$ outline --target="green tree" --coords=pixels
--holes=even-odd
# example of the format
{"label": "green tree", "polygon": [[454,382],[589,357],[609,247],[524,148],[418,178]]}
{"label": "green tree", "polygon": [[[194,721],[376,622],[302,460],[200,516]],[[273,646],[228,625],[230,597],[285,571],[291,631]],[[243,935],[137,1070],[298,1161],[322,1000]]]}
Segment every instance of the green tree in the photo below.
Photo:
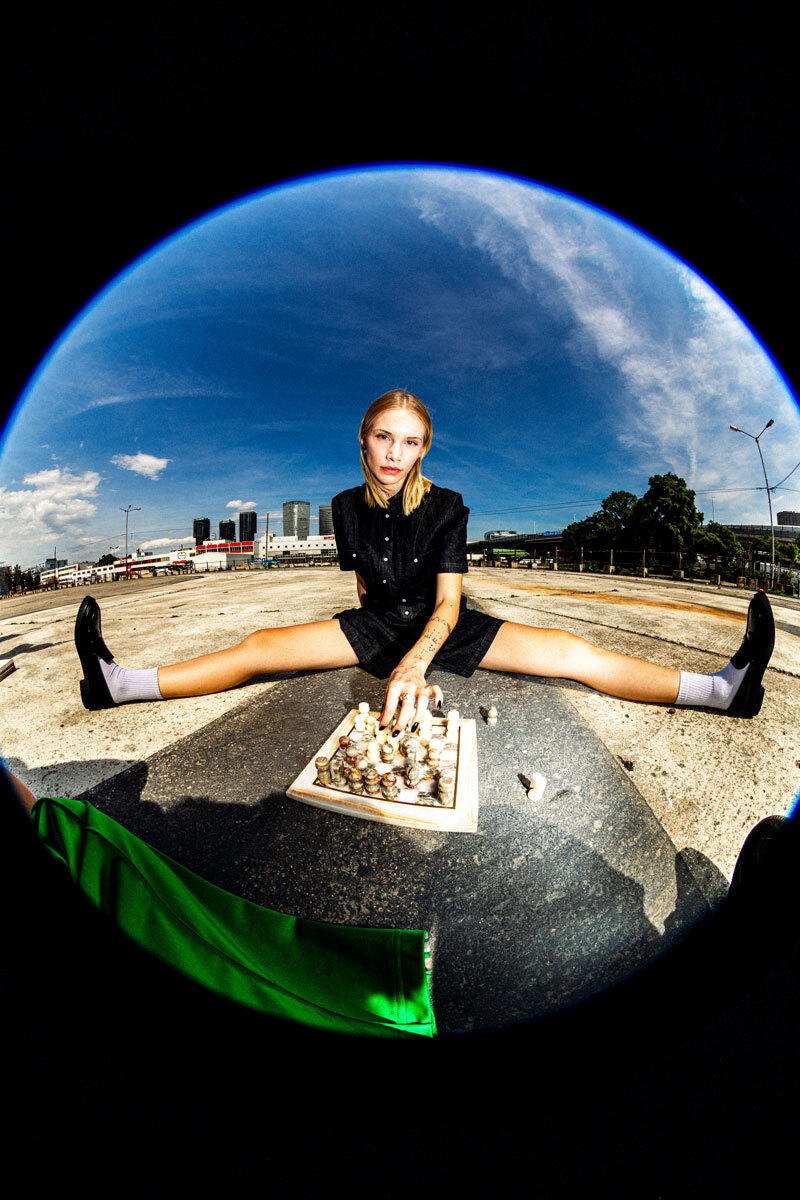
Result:
{"label": "green tree", "polygon": [[577,552],[582,546],[587,553],[598,552],[606,552],[610,549],[623,546],[626,539],[626,527],[637,501],[636,495],[629,492],[620,490],[613,492],[601,502],[601,508],[588,517],[578,522],[574,522],[565,528],[562,537],[562,546],[569,552]]}
{"label": "green tree", "polygon": [[800,545],[797,540],[790,542],[776,541],[776,556],[782,564],[791,568],[795,567],[800,556]]}
{"label": "green tree", "polygon": [[13,584],[13,576],[10,568],[7,566],[3,572],[3,582],[4,588],[7,592],[11,591]]}
{"label": "green tree", "polygon": [[16,564],[13,570],[13,584],[15,588],[22,586],[22,573],[20,565]]}
{"label": "green tree", "polygon": [[112,565],[115,561],[115,555],[108,553],[101,556],[98,560],[96,564],[99,568],[106,565]]}
{"label": "green tree", "polygon": [[627,528],[636,547],[665,551],[691,553],[704,515],[695,508],[695,492],[687,487],[685,480],[673,473],[649,477],[649,489],[635,504]]}
{"label": "green tree", "polygon": [[733,531],[715,522],[711,522],[698,530],[694,540],[694,551],[705,559],[707,563],[718,563],[724,574],[729,574],[738,560],[743,560],[746,556],[746,550]]}

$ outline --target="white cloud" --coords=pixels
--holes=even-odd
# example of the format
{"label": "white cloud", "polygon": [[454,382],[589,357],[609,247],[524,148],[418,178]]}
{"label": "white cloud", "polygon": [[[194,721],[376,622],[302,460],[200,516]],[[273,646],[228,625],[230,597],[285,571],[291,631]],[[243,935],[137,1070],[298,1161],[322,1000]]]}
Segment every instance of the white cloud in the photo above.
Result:
{"label": "white cloud", "polygon": [[78,474],[56,467],[25,475],[22,481],[23,487],[13,490],[9,487],[0,487],[0,536],[3,557],[31,565],[39,547],[47,541],[66,535],[73,539],[84,537],[86,523],[93,518],[98,508],[94,500],[101,477],[97,472],[88,471]]}
{"label": "white cloud", "polygon": [[170,538],[161,538],[141,543],[140,548],[144,550],[175,546],[179,539],[175,537]]}
{"label": "white cloud", "polygon": [[139,452],[134,455],[116,455],[112,457],[111,462],[122,469],[126,469],[151,479],[155,481],[171,460],[167,458],[159,458],[155,456]]}
{"label": "white cloud", "polygon": [[[781,434],[762,444],[771,477],[780,479],[800,457],[800,421],[796,403],[764,348],[738,315],[700,276],[657,245],[631,232],[629,241],[613,219],[571,199],[490,175],[429,171],[432,193],[421,191],[415,202],[420,218],[463,245],[481,250],[504,276],[525,292],[534,292],[560,319],[568,319],[573,331],[567,350],[577,360],[597,358],[617,371],[620,379],[618,410],[609,429],[636,469],[674,470],[699,489],[734,484],[753,487],[761,485],[759,460],[748,440],[727,430],[730,423],[757,430],[772,416]],[[649,273],[648,286],[659,305],[639,304],[639,271]]]}
{"label": "white cloud", "polygon": [[234,500],[226,503],[226,508],[238,511],[246,511],[254,509],[257,507],[257,501],[251,501],[243,502],[240,500]]}

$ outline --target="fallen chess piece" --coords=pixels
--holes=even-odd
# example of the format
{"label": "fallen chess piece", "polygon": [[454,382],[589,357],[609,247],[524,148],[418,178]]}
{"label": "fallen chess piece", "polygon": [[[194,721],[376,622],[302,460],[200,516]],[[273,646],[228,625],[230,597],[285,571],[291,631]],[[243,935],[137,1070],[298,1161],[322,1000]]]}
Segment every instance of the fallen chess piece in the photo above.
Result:
{"label": "fallen chess piece", "polygon": [[531,785],[527,792],[528,799],[537,800],[541,798],[545,790],[547,782],[545,777],[539,773],[534,773],[530,781]]}

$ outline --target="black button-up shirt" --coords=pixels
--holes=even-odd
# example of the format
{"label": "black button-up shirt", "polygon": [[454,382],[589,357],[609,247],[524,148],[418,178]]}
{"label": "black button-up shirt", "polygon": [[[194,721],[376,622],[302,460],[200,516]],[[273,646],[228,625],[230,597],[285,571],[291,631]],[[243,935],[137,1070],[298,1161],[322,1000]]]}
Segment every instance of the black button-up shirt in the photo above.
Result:
{"label": "black button-up shirt", "polygon": [[[356,570],[367,586],[364,608],[380,613],[399,625],[415,624],[427,620],[435,605],[436,577],[439,573],[466,573],[468,569],[466,554],[466,530],[469,511],[459,494],[433,484],[416,510],[407,516],[402,513],[402,492],[389,499],[387,508],[368,507],[364,500],[364,485],[340,493],[332,500],[332,516],[341,570]],[[462,596],[461,610],[467,606]]]}

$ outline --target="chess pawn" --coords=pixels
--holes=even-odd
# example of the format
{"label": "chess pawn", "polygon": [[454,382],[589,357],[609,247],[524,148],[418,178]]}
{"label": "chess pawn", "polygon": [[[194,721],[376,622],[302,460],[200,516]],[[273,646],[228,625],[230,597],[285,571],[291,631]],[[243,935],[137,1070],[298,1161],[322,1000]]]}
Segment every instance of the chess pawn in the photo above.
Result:
{"label": "chess pawn", "polygon": [[441,755],[442,743],[440,739],[435,738],[430,741],[428,748],[427,763],[429,770],[434,771],[438,770]]}
{"label": "chess pawn", "polygon": [[345,766],[344,762],[341,758],[337,757],[331,761],[331,776],[332,786],[341,789],[347,788],[347,780],[345,774]]}
{"label": "chess pawn", "polygon": [[355,765],[363,774],[369,767],[371,765],[369,760],[365,754],[361,753],[356,760]]}
{"label": "chess pawn", "polygon": [[344,735],[339,737],[338,742],[340,751],[342,755],[346,755],[347,750],[351,747],[351,740],[348,736]]}
{"label": "chess pawn", "polygon": [[362,734],[366,731],[366,719],[364,715],[359,713],[355,716],[353,728],[355,733]]}
{"label": "chess pawn", "polygon": [[348,781],[349,790],[353,793],[358,794],[362,794],[364,789],[363,778],[362,772],[358,768],[354,767],[350,770]]}
{"label": "chess pawn", "polygon": [[346,750],[345,760],[351,768],[355,767],[360,757],[360,752],[357,746],[352,745]]}
{"label": "chess pawn", "polygon": [[385,741],[379,745],[379,753],[381,762],[387,764],[392,763],[394,756],[394,747],[388,742]]}
{"label": "chess pawn", "polygon": [[417,761],[418,757],[419,741],[418,737],[411,735],[407,735],[402,741],[401,749],[404,756],[409,760]]}
{"label": "chess pawn", "polygon": [[497,708],[493,705],[488,709],[486,721],[488,726],[494,727],[497,723]]}
{"label": "chess pawn", "polygon": [[366,756],[369,761],[374,764],[380,761],[380,750],[379,743],[373,738],[368,744],[366,750]]}
{"label": "chess pawn", "polygon": [[451,771],[444,771],[440,773],[438,783],[438,792],[439,802],[444,805],[452,805],[454,799],[455,785],[455,774]]}
{"label": "chess pawn", "polygon": [[540,799],[544,792],[547,782],[546,778],[541,773],[533,773],[531,780],[531,785],[527,792],[528,798],[536,800]]}
{"label": "chess pawn", "polygon": [[370,768],[364,773],[363,778],[365,792],[370,795],[375,796],[380,795],[381,782],[379,774],[374,768]]}
{"label": "chess pawn", "polygon": [[317,772],[317,783],[321,786],[326,786],[328,787],[332,785],[331,769],[330,760],[324,756],[320,756],[315,759],[315,765]]}
{"label": "chess pawn", "polygon": [[406,785],[409,789],[416,788],[419,782],[421,773],[420,768],[415,759],[409,758],[404,771],[404,777]]}
{"label": "chess pawn", "polygon": [[358,713],[365,717],[369,714],[369,702],[360,702],[358,705]]}

